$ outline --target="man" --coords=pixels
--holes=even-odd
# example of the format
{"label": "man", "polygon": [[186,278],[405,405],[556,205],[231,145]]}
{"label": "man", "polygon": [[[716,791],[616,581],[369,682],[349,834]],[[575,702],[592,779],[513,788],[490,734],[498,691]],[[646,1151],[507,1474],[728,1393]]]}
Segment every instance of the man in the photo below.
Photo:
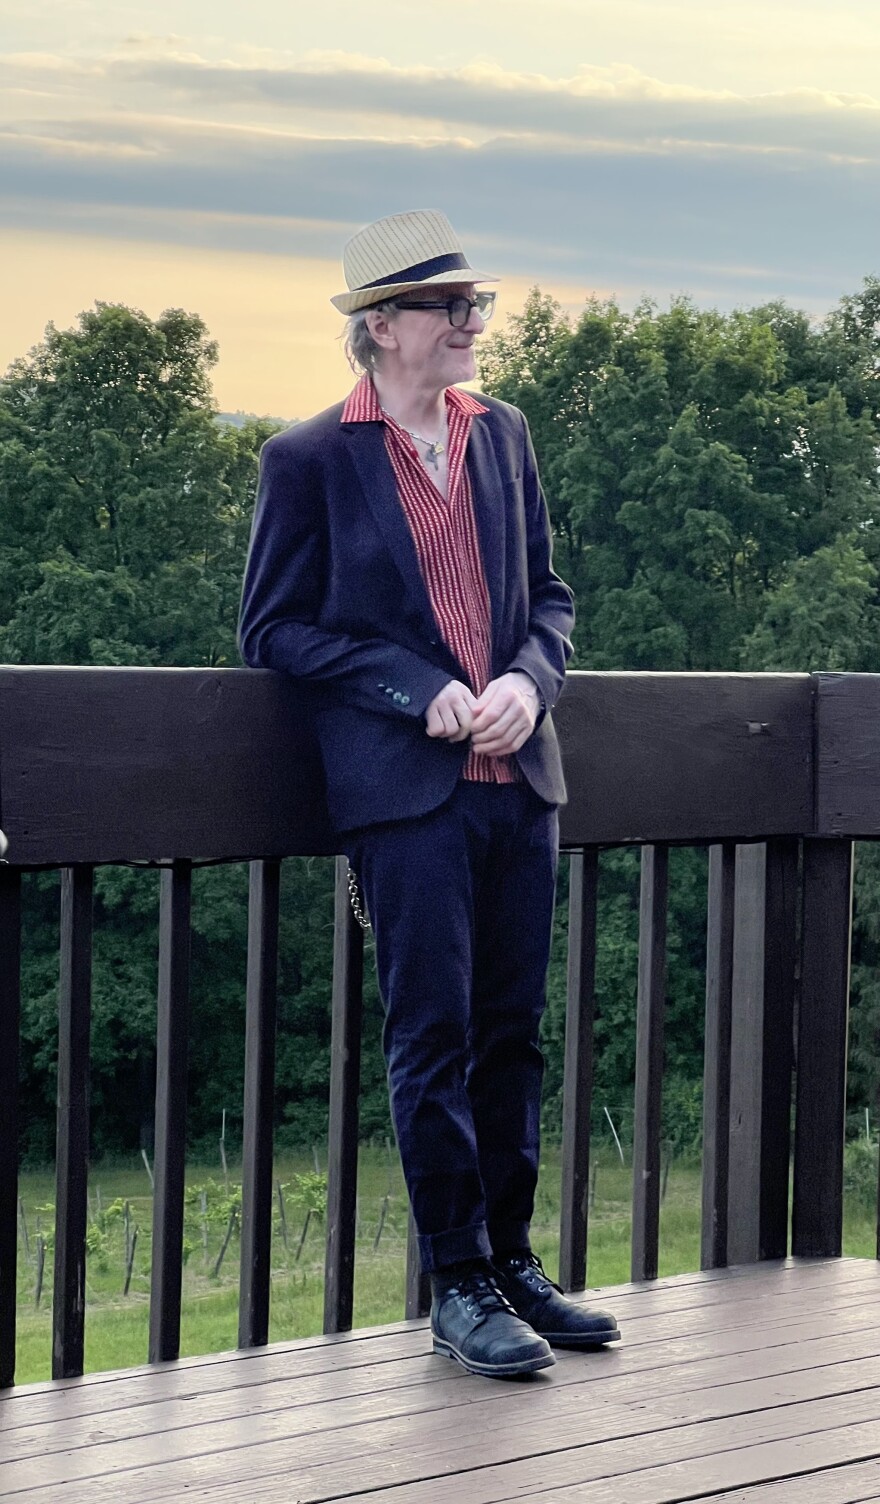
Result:
{"label": "man", "polygon": [[474,343],[492,312],[495,294],[474,289],[493,279],[473,272],[445,216],[423,210],[381,220],[356,234],[344,250],[347,291],[331,300],[349,318],[348,347],[364,373],[348,400],[269,440],[262,451],[260,481],[243,594],[239,644],[246,663],[290,673],[310,688],[326,772],[330,813],[363,891],[374,932],[392,1110],[424,1268],[431,1273],[433,1347],[478,1373],[502,1377],[552,1365],[551,1344],[595,1348],[619,1336],[612,1316],[567,1303],[530,1250],[529,1229],[538,1169],[541,1060],[538,1036],[549,954],[563,778],[551,713],[562,687],[573,615],[571,593],[551,569],[549,524],[526,422],[516,408],[457,389],[475,376]]}

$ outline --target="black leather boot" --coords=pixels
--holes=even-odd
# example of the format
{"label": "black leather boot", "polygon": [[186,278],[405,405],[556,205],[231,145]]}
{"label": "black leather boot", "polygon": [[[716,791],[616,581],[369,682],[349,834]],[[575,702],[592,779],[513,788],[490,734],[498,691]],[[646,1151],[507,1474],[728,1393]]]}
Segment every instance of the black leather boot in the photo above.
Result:
{"label": "black leather boot", "polygon": [[434,1352],[455,1359],[471,1372],[490,1377],[507,1377],[530,1373],[554,1364],[555,1360],[548,1344],[524,1321],[519,1318],[509,1301],[502,1295],[490,1268],[471,1264],[462,1271],[438,1272],[431,1276],[433,1294],[431,1320]]}
{"label": "black leather boot", "polygon": [[566,1299],[559,1286],[549,1279],[536,1255],[529,1251],[493,1258],[498,1286],[518,1315],[553,1347],[578,1349],[595,1348],[619,1340],[620,1335],[615,1318],[608,1312],[592,1309]]}

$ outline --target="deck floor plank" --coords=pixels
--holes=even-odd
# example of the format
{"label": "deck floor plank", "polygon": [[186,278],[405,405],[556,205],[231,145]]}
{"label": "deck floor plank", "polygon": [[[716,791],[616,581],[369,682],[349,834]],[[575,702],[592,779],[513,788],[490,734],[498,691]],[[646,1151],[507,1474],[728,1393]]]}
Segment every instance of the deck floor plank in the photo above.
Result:
{"label": "deck floor plank", "polygon": [[[182,1400],[230,1389],[251,1388],[284,1379],[325,1374],[337,1375],[377,1364],[398,1365],[402,1360],[421,1357],[428,1349],[426,1321],[419,1321],[328,1339],[319,1338],[274,1345],[268,1349],[216,1354],[206,1358],[106,1374],[88,1375],[77,1381],[26,1386],[0,1397],[0,1432],[120,1409],[177,1398]],[[880,1295],[880,1267],[871,1261],[846,1260],[835,1270],[811,1261],[802,1268],[803,1279],[794,1282],[791,1268],[780,1268],[759,1278],[749,1269],[739,1278],[728,1277],[724,1299],[705,1285],[706,1300],[688,1296],[688,1304],[682,1304],[686,1287],[671,1281],[668,1304],[663,1298],[667,1282],[645,1289],[630,1285],[588,1294],[585,1299],[612,1305],[629,1338],[637,1338],[637,1348],[649,1342],[663,1343],[663,1357],[653,1352],[650,1362],[688,1361],[693,1351],[676,1345],[671,1321],[652,1330],[649,1318],[681,1312],[680,1337],[693,1343],[701,1326],[718,1342],[733,1332],[731,1351],[737,1351],[741,1332],[744,1350],[751,1344],[750,1325],[763,1324],[775,1334],[784,1323],[802,1323],[804,1318],[824,1322],[835,1311],[842,1329],[864,1325],[871,1306],[865,1299],[865,1285]],[[820,1302],[810,1293],[821,1270],[828,1270],[821,1284]],[[632,1351],[630,1340],[620,1352]]]}
{"label": "deck floor plank", "polygon": [[[406,1407],[438,1409],[472,1404],[475,1399],[499,1405],[507,1404],[509,1388],[461,1375],[427,1355],[405,1364],[368,1365],[340,1376],[333,1373],[277,1380],[258,1386],[160,1401],[147,1409],[143,1406],[100,1412],[100,1427],[86,1430],[81,1419],[62,1418],[36,1427],[24,1427],[5,1433],[2,1451],[4,1465],[33,1457],[45,1460],[54,1453],[79,1449],[89,1453],[94,1443],[125,1443],[157,1432],[165,1438],[177,1432],[191,1433],[192,1451],[198,1450],[200,1429],[216,1423],[282,1414],[287,1436],[359,1423],[368,1411],[367,1399],[381,1414],[405,1413]],[[563,1354],[553,1375],[554,1390],[578,1386],[578,1403],[587,1408],[597,1399],[600,1404],[628,1402],[636,1388],[641,1401],[652,1397],[687,1393],[775,1378],[786,1379],[805,1371],[817,1372],[838,1364],[841,1380],[850,1374],[854,1388],[862,1384],[853,1377],[861,1360],[880,1364],[880,1313],[873,1327],[833,1336],[834,1322],[829,1318],[820,1355],[800,1340],[736,1354],[733,1368],[730,1354],[663,1365],[652,1363],[644,1348],[616,1353],[614,1373],[609,1375],[605,1361]]]}
{"label": "deck floor plank", "polygon": [[[159,1376],[182,1394],[269,1381],[273,1374],[290,1374],[297,1370],[336,1372],[371,1361],[398,1361],[403,1355],[424,1351],[425,1320],[271,1345],[267,1348],[216,1353],[165,1364],[89,1374],[78,1379],[29,1385],[0,1394],[0,1431],[58,1416],[60,1393],[69,1414],[84,1414],[135,1402],[137,1391],[152,1397]],[[736,1270],[718,1270],[673,1277],[648,1286],[626,1284],[572,1297],[587,1302],[613,1304],[621,1321],[680,1310],[692,1310],[762,1298],[785,1301],[786,1292],[802,1294],[813,1283],[821,1288],[823,1306],[832,1298],[846,1298],[847,1291],[873,1281],[880,1289],[880,1267],[867,1260],[846,1259],[749,1266]],[[365,1356],[366,1344],[378,1344],[368,1360]],[[27,1421],[20,1419],[26,1408]]]}
{"label": "deck floor plank", "polygon": [[[552,1448],[564,1451],[574,1433],[590,1444],[626,1436],[653,1437],[662,1429],[849,1395],[856,1409],[868,1391],[880,1392],[880,1356],[798,1372],[702,1389],[646,1380],[629,1397],[602,1386],[589,1403],[575,1386],[545,1382],[539,1399],[529,1386],[516,1385],[502,1406],[497,1393],[486,1393],[484,1384],[470,1394],[455,1374],[442,1385],[416,1385],[391,1397],[385,1392],[318,1406],[273,1409],[263,1414],[227,1417],[219,1421],[108,1441],[102,1423],[92,1431],[91,1445],[48,1453],[42,1451],[6,1465],[3,1480],[6,1492],[100,1477],[160,1463],[167,1470],[174,1462],[221,1466],[233,1434],[247,1434],[245,1451],[256,1448],[267,1455],[273,1446],[295,1444],[299,1464],[320,1466],[344,1458],[348,1450],[360,1466],[361,1435],[381,1457],[396,1447],[401,1433],[407,1448],[414,1429],[437,1436],[433,1446],[442,1448],[464,1425],[478,1437],[478,1457],[491,1431],[494,1445],[500,1429],[514,1433],[536,1421]],[[243,1461],[254,1471],[254,1456]]]}
{"label": "deck floor plank", "polygon": [[828,1469],[778,1482],[760,1484],[760,1495],[753,1486],[703,1496],[693,1504],[726,1504],[809,1504],[813,1499],[818,1504],[878,1504],[878,1461],[874,1460]]}
{"label": "deck floor plank", "polygon": [[19,1389],[0,1401],[0,1497],[12,1504],[152,1504],[177,1498],[209,1504],[300,1504],[388,1498],[389,1504],[492,1504],[533,1499],[546,1504],[665,1504],[708,1497],[731,1504],[848,1504],[880,1497],[880,1264],[850,1259],[794,1261],[608,1290],[599,1298],[619,1315],[625,1344],[595,1355],[561,1354],[556,1367],[527,1383],[505,1384],[476,1378],[431,1353],[424,1321],[137,1371]]}

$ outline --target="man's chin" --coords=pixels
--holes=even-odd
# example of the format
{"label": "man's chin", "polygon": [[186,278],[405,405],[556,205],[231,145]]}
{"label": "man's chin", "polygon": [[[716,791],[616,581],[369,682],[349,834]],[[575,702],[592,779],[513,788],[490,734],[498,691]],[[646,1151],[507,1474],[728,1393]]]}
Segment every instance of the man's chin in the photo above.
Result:
{"label": "man's chin", "polygon": [[457,359],[450,361],[449,366],[450,372],[455,372],[450,377],[451,382],[463,382],[475,379],[476,375],[476,363],[473,353],[470,349],[464,349],[456,352]]}

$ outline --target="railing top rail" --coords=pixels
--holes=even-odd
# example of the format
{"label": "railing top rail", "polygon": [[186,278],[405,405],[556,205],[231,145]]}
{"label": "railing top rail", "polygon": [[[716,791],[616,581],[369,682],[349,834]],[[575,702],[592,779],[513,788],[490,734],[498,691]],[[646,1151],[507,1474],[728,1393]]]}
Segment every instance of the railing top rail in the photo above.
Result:
{"label": "railing top rail", "polygon": [[[0,667],[0,826],[10,841],[6,860],[20,867],[190,857],[221,860],[332,853],[335,844],[326,814],[320,761],[303,694],[291,681],[265,670]],[[571,673],[556,713],[570,795],[561,820],[564,845],[755,840],[776,835],[880,835],[880,674]]]}

